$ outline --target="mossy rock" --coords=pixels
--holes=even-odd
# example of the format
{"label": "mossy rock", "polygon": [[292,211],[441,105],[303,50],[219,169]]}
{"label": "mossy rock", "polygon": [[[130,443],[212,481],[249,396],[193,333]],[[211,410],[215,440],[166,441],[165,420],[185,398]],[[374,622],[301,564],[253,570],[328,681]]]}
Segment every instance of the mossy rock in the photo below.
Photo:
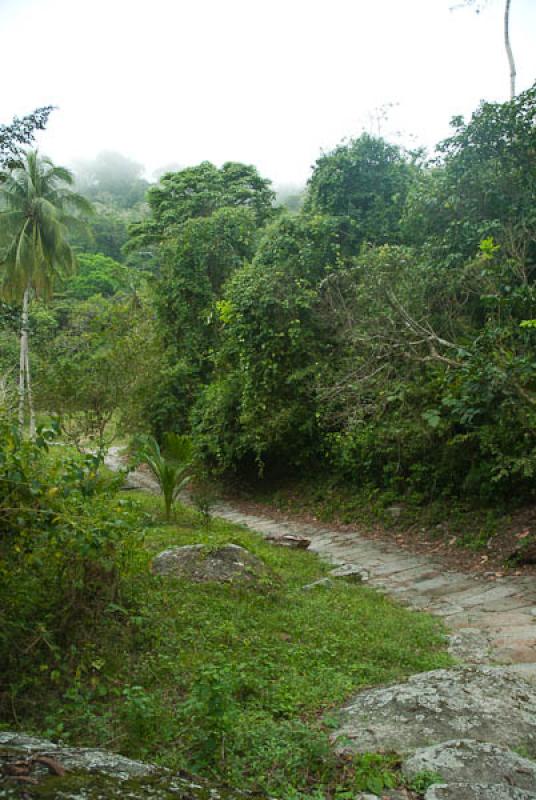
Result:
{"label": "mossy rock", "polygon": [[[0,731],[0,800],[112,800],[116,798],[171,800],[243,800],[246,796],[239,791],[215,789],[205,782],[190,780],[154,766],[102,750],[68,747],[21,734]],[[51,769],[37,759],[43,757],[56,766],[56,771],[66,771],[63,775],[51,774]],[[9,773],[17,771],[24,773],[22,780]]]}
{"label": "mossy rock", "polygon": [[254,583],[269,577],[269,570],[263,561],[246,549],[238,545],[229,543],[216,547],[201,544],[172,547],[160,553],[153,559],[152,568],[153,574],[161,576],[181,578],[198,583],[210,582],[233,583]]}

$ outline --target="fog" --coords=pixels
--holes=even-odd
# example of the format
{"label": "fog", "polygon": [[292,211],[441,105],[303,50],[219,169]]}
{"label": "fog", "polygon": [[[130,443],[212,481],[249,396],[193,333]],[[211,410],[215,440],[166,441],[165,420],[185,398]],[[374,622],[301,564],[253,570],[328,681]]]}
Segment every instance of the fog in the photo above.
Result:
{"label": "fog", "polygon": [[[277,184],[303,184],[322,149],[332,149],[342,138],[358,135],[363,129],[378,132],[407,146],[425,145],[429,149],[449,132],[449,119],[456,114],[468,115],[482,99],[503,100],[508,98],[508,71],[503,42],[503,0],[491,0],[480,15],[469,9],[451,10],[452,0],[272,0],[268,3],[245,0],[121,0],[0,0],[0,57],[4,79],[0,101],[0,123],[50,102],[58,107],[38,141],[41,149],[61,164],[73,164],[80,159],[93,159],[100,151],[117,151],[144,167],[144,177],[151,180],[169,165],[191,165],[206,159],[218,164],[231,159],[254,164]],[[518,91],[529,87],[536,77],[536,3],[532,0],[512,0],[511,35],[518,71]]]}

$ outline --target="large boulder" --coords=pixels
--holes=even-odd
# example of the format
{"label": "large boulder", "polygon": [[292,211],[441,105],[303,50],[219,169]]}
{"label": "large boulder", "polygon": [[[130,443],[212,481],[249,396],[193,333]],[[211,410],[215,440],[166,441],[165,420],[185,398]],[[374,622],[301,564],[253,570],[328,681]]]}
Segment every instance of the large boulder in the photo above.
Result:
{"label": "large boulder", "polygon": [[505,799],[513,796],[509,793],[512,788],[528,791],[536,791],[536,763],[525,758],[505,748],[492,744],[466,739],[449,741],[429,747],[419,749],[402,764],[402,771],[408,778],[413,778],[419,773],[426,772],[435,773],[441,776],[442,790],[458,788],[458,794],[445,795],[460,798],[468,796],[468,786],[488,786],[491,792],[502,786]]}
{"label": "large boulder", "polygon": [[424,800],[536,800],[536,793],[529,790],[524,790],[502,784],[493,785],[487,784],[480,784],[456,783],[458,784],[440,785],[433,785],[427,790]]}
{"label": "large boulder", "polygon": [[216,548],[201,544],[170,548],[162,552],[155,557],[152,564],[152,570],[155,575],[168,576],[182,578],[196,582],[206,582],[245,583],[254,582],[269,575],[268,569],[262,560],[244,548],[235,544],[226,544]]}
{"label": "large boulder", "polygon": [[0,799],[5,800],[20,800],[24,798],[39,800],[109,800],[129,798],[133,800],[217,800],[246,800],[241,792],[228,789],[219,791],[204,783],[191,780],[163,769],[102,750],[68,747],[45,740],[10,732],[0,732]]}
{"label": "large boulder", "polygon": [[530,756],[536,756],[536,687],[504,668],[482,667],[464,667],[447,670],[442,669],[413,676],[405,683],[363,691],[340,712],[341,727],[333,734],[338,750],[348,752],[391,752],[410,753],[420,748],[455,739],[468,738],[509,748],[521,748]]}
{"label": "large boulder", "polygon": [[154,766],[133,760],[112,752],[89,748],[76,748],[55,744],[47,740],[23,734],[6,731],[0,731],[0,752],[4,756],[10,751],[19,753],[26,757],[35,758],[50,755],[69,772],[84,772],[108,774],[123,779],[134,778],[156,774],[159,770]]}

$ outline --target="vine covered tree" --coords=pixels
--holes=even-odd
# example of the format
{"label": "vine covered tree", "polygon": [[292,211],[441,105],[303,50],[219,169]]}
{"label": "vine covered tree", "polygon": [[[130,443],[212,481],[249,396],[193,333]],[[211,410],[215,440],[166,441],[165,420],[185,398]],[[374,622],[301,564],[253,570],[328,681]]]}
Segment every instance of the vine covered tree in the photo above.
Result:
{"label": "vine covered tree", "polygon": [[148,219],[130,227],[131,236],[128,249],[153,247],[175,238],[179,234],[182,225],[194,218],[209,217],[221,208],[240,208],[251,209],[257,225],[262,225],[272,216],[275,196],[269,181],[261,177],[255,167],[237,162],[227,162],[220,169],[209,162],[203,162],[196,166],[164,174],[157,185],[150,188],[147,197],[151,213]]}
{"label": "vine covered tree", "polygon": [[225,284],[232,274],[253,257],[260,231],[275,214],[273,206],[275,195],[268,180],[262,177],[253,166],[235,162],[226,162],[220,169],[207,161],[196,166],[163,175],[158,185],[151,187],[147,194],[150,215],[130,228],[131,239],[127,245],[128,250],[143,250],[144,257],[153,256],[159,263],[159,275],[155,287],[157,311],[163,328],[166,357],[152,421],[153,430],[159,433],[186,428],[190,412],[201,387],[209,382],[213,367],[213,355],[217,347],[218,328],[216,323],[215,304],[221,298]]}
{"label": "vine covered tree", "polygon": [[7,300],[22,301],[19,377],[19,424],[22,430],[24,424],[26,399],[29,405],[31,437],[35,432],[35,419],[32,400],[29,361],[29,304],[33,293],[46,299],[52,295],[55,278],[74,272],[77,258],[67,239],[68,229],[79,223],[81,214],[89,214],[92,210],[89,202],[72,190],[73,176],[67,169],[54,165],[50,159],[39,156],[37,152],[31,151],[0,174],[0,272],[2,293]]}
{"label": "vine covered tree", "polygon": [[406,196],[414,178],[415,168],[405,152],[381,138],[374,137],[364,133],[358,138],[342,143],[331,152],[323,154],[317,161],[308,184],[307,196],[304,206],[305,212],[327,215],[337,219],[348,252],[356,252],[363,242],[379,244],[398,239],[400,235],[399,225]]}

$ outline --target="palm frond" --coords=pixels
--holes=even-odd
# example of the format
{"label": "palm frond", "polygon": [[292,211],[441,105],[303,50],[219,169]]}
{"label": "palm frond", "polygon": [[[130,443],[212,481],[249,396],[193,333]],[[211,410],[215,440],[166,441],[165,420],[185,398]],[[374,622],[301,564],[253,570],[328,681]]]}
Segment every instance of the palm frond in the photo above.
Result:
{"label": "palm frond", "polygon": [[187,436],[169,432],[164,435],[163,439],[164,453],[169,459],[179,463],[184,462],[190,463],[192,457],[193,451],[191,439]]}
{"label": "palm frond", "polygon": [[164,438],[164,453],[160,448],[159,444],[154,437],[147,436],[142,439],[138,457],[147,465],[158,484],[163,495],[166,514],[166,519],[170,518],[172,507],[180,492],[189,481],[191,477],[187,474],[190,467],[192,452],[190,440],[186,437],[175,434],[167,434]]}
{"label": "palm frond", "polygon": [[29,285],[39,294],[49,298],[56,278],[74,272],[77,257],[67,241],[68,230],[80,222],[81,215],[90,213],[92,208],[89,202],[71,189],[74,180],[71,171],[56,165],[48,158],[42,157],[35,151],[29,151],[11,170],[2,172],[0,180],[0,263],[3,291],[15,299],[21,296]]}

